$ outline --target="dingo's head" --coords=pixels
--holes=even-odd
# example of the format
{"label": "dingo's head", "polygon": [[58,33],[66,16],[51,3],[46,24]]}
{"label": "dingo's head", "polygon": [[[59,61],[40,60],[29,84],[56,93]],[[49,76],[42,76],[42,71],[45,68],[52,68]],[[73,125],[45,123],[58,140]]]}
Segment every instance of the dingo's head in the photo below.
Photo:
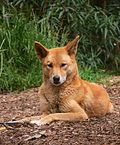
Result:
{"label": "dingo's head", "polygon": [[66,46],[57,48],[49,49],[48,49],[38,42],[35,42],[35,48],[38,56],[42,63],[43,69],[44,80],[48,80],[50,81],[52,85],[58,86],[62,84],[70,77],[70,78],[76,74],[77,72],[77,67],[75,57],[77,51],[77,47],[79,40],[79,36],[77,36],[73,41],[69,42]]}

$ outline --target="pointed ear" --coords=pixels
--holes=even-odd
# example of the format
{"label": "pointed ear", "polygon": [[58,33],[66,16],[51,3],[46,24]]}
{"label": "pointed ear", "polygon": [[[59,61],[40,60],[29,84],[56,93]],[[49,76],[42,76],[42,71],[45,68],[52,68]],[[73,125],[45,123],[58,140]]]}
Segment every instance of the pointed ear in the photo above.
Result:
{"label": "pointed ear", "polygon": [[35,42],[35,49],[40,60],[41,60],[46,57],[48,53],[48,49],[45,47],[40,43],[36,41]]}
{"label": "pointed ear", "polygon": [[79,35],[72,41],[67,43],[69,44],[66,45],[66,49],[69,55],[74,55],[72,54],[76,55],[77,51],[78,44],[80,39],[79,36]]}

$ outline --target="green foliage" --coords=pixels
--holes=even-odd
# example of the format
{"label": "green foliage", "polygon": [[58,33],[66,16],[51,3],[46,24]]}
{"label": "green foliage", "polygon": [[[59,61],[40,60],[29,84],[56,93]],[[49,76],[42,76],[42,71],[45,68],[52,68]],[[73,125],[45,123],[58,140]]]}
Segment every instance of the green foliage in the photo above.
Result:
{"label": "green foliage", "polygon": [[[79,53],[78,57],[83,66],[87,65],[96,68],[101,65],[105,67],[112,64],[113,68],[117,68],[118,70],[120,63],[120,54],[119,49],[116,44],[117,44],[120,39],[120,11],[117,11],[114,13],[111,12],[113,7],[108,5],[108,8],[104,9],[100,8],[101,7],[92,6],[85,0],[80,1],[78,0],[67,1],[61,0],[63,1],[54,1],[56,2],[50,4],[45,16],[49,19],[49,21],[51,28],[52,29],[58,32],[59,36],[63,33],[66,33],[68,39],[75,37],[78,33],[81,37]],[[120,10],[120,6],[119,9]]]}
{"label": "green foliage", "polygon": [[120,67],[120,13],[119,0],[111,1],[104,8],[96,5],[93,1],[84,0],[78,1],[80,0],[65,0],[46,1],[40,0],[2,0],[0,3],[0,91],[5,90],[25,89],[29,87],[38,86],[41,82],[41,75],[42,75],[40,63],[35,53],[34,48],[34,41],[37,40],[47,47],[50,48],[58,46],[63,46],[67,41],[73,39],[78,33],[81,37],[78,50],[78,62],[81,67],[86,69],[80,69],[80,73],[82,77],[91,80],[95,81],[100,78],[106,76],[105,72],[92,71],[100,67],[107,67],[119,69]]}
{"label": "green foliage", "polygon": [[7,12],[3,6],[2,16],[2,20],[3,20],[0,27],[0,75],[0,91],[5,90],[9,90],[11,91],[17,89],[26,89],[26,88],[40,85],[41,81],[42,72],[40,63],[34,50],[34,41],[37,40],[39,41],[47,47],[49,48],[57,46],[57,42],[56,38],[55,33],[53,34],[48,25],[46,27],[46,20],[38,20],[34,15],[33,19],[28,21],[26,17],[25,17],[23,13],[17,14],[16,13],[12,14],[7,13]]}
{"label": "green foliage", "polygon": [[81,39],[79,47],[79,52],[78,56],[80,61],[83,66],[90,66],[96,68],[103,66],[101,67],[106,67],[114,69],[116,69],[120,68],[120,46],[116,45],[120,42],[120,11],[119,0],[112,1],[112,0],[108,1],[106,0],[102,1],[94,0],[70,0],[62,0],[48,1],[38,0],[40,1],[34,0],[9,0],[11,1],[4,0],[6,1],[2,1],[3,5],[7,8],[7,10],[11,12],[11,8],[14,12],[20,13],[23,12],[28,19],[33,19],[34,14],[38,16],[40,21],[44,21],[45,19],[44,27],[49,27],[45,24],[47,23],[50,27],[46,29],[45,30],[47,34],[47,31],[51,30],[58,36],[57,40],[59,45],[61,45],[62,35],[65,34],[68,40],[73,39],[78,33],[81,37]]}
{"label": "green foliage", "polygon": [[109,77],[113,75],[111,74],[113,73],[107,72],[104,70],[99,70],[101,69],[97,70],[95,70],[87,67],[83,69],[79,69],[79,72],[82,79],[88,80],[94,82],[99,82],[104,79],[104,80]]}

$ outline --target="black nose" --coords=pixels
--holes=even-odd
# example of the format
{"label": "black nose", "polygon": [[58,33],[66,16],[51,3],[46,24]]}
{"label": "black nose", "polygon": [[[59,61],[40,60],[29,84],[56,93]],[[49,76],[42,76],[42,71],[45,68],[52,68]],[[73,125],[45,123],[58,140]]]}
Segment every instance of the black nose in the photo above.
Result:
{"label": "black nose", "polygon": [[56,75],[53,77],[53,80],[55,84],[59,84],[60,82],[60,76]]}

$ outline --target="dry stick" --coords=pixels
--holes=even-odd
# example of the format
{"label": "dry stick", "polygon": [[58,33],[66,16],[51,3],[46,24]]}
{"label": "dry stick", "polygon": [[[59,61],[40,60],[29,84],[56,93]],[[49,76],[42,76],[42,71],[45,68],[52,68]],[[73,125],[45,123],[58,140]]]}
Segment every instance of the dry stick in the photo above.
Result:
{"label": "dry stick", "polygon": [[5,123],[0,123],[0,124],[4,126],[0,127],[0,131],[9,130],[9,129],[13,129],[14,128],[10,126]]}
{"label": "dry stick", "polygon": [[14,131],[14,129],[22,126],[31,125],[30,122],[18,121],[11,121],[7,122],[0,122],[0,125],[3,125],[5,127],[0,127],[0,131],[3,131],[7,129],[13,129]]}

